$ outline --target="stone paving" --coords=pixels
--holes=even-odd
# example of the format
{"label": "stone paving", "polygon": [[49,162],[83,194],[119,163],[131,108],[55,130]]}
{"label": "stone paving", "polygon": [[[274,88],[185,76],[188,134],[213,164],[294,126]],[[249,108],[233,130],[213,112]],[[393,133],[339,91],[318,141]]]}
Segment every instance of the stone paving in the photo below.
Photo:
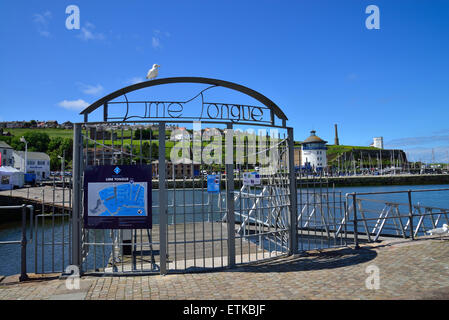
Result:
{"label": "stone paving", "polygon": [[[104,277],[86,276],[81,279],[80,290],[67,290],[64,279],[59,279],[58,275],[48,276],[23,283],[17,283],[17,276],[7,277],[0,283],[0,299],[94,299],[132,299],[136,300],[145,299],[202,299],[206,300],[227,299],[241,300],[308,299],[449,299],[449,236],[442,239],[433,239],[427,238],[414,241],[398,239],[364,246],[358,250],[350,248],[328,249],[257,264],[238,267],[228,270],[203,273],[172,274],[165,276],[156,275],[127,277]],[[367,289],[366,284],[367,279],[371,274],[366,272],[368,266],[379,267],[379,289]]]}

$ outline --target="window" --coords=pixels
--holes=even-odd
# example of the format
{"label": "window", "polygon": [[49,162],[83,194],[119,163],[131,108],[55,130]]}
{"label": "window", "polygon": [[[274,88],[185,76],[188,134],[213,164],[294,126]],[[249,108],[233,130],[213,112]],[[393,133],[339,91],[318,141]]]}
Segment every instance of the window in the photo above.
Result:
{"label": "window", "polygon": [[27,162],[28,165],[34,165],[35,163],[35,161],[29,160]]}
{"label": "window", "polygon": [[40,165],[45,165],[45,161],[37,161],[37,164]]}

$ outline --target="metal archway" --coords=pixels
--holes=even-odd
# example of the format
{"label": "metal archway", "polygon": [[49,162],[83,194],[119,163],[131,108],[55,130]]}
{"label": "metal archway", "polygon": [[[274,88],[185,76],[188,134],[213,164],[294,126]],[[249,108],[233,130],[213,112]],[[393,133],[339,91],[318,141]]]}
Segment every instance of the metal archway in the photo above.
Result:
{"label": "metal archway", "polygon": [[122,88],[98,100],[79,113],[84,116],[84,122],[88,122],[88,115],[103,105],[103,120],[107,122],[108,110],[108,103],[117,97],[124,96],[128,93],[142,89],[160,85],[169,84],[184,83],[207,84],[213,86],[231,89],[245,94],[255,99],[264,105],[271,113],[270,117],[271,119],[271,123],[274,124],[275,116],[279,118],[282,122],[282,126],[285,126],[288,119],[282,110],[271,100],[261,93],[242,85],[227,81],[216,79],[200,77],[174,77],[170,78],[165,78],[152,80],[139,83]]}
{"label": "metal archway", "polygon": [[[72,242],[72,263],[84,271],[98,270],[96,248],[111,247],[111,253],[100,253],[100,269],[107,273],[158,272],[162,274],[169,272],[228,267],[296,252],[296,194],[293,158],[293,128],[286,126],[287,117],[274,102],[262,94],[245,86],[222,80],[198,77],[174,77],[143,82],[119,89],[94,102],[80,113],[84,118],[84,122],[75,124],[74,135]],[[124,242],[125,236],[121,232],[112,230],[109,236],[103,232],[98,240],[94,228],[82,226],[82,220],[88,212],[86,202],[88,187],[85,168],[96,166],[117,166],[150,164],[153,175],[147,180],[156,201],[150,205],[155,209],[156,227],[143,233],[142,228],[132,228],[130,232],[131,245]],[[259,155],[278,148],[282,156],[276,157],[276,170],[269,178],[261,179],[260,185],[245,187],[243,173],[263,165],[272,166],[270,162],[263,163],[258,160],[250,167],[240,164],[235,161],[220,163],[214,168],[204,162],[201,155],[200,162],[178,163],[166,161],[166,130],[170,123],[177,125],[203,122],[215,126],[224,132],[233,132],[251,125],[282,130],[283,134],[277,132],[265,146],[259,141]],[[209,111],[203,118],[203,108],[199,118],[185,117],[165,117],[147,113],[147,104],[169,104],[187,103],[201,95],[202,107],[219,105],[221,109],[238,107],[264,111],[260,121],[249,118],[228,118],[210,116]],[[157,101],[130,101],[126,95],[131,92],[159,85],[189,83],[211,85],[193,98],[183,102]],[[261,103],[263,107],[224,103],[204,102],[203,92],[214,87],[222,87],[243,93]],[[207,176],[218,174],[222,188],[218,194],[208,194],[208,186],[203,171],[207,171]],[[153,138],[146,148],[142,131],[142,126],[151,126],[157,133],[156,154],[152,152]],[[125,117],[115,118],[109,114],[108,105],[124,104]],[[130,103],[145,104],[145,116],[141,117],[128,114]],[[88,121],[88,115],[103,106],[103,122]],[[128,152],[123,146],[127,137],[131,137]],[[139,151],[133,152],[134,145],[132,139],[136,139]],[[231,136],[231,155],[236,150]],[[130,246],[131,254],[124,253],[124,248]],[[113,101],[122,95],[126,101]],[[176,166],[180,166],[183,173],[179,173]],[[204,134],[200,127],[198,133]]]}

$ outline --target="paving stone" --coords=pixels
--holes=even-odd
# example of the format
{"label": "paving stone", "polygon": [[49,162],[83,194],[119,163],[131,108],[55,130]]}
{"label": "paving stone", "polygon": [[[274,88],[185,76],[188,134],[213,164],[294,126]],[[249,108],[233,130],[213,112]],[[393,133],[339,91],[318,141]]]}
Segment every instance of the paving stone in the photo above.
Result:
{"label": "paving stone", "polygon": [[[8,277],[0,283],[0,300],[35,299],[109,299],[187,299],[191,300],[204,299],[225,299],[244,300],[265,299],[269,300],[284,299],[449,299],[449,241],[434,240],[430,239],[413,241],[399,239],[387,242],[366,245],[359,250],[344,248],[315,251],[258,264],[242,266],[217,272],[176,274],[163,276],[158,275],[127,277],[92,277],[86,276],[80,279],[80,289],[71,291],[66,288],[65,281],[54,277],[31,276],[32,281],[19,283],[17,276]],[[376,290],[367,289],[365,282],[369,275],[365,269],[372,265],[377,266],[379,270],[380,288]]]}

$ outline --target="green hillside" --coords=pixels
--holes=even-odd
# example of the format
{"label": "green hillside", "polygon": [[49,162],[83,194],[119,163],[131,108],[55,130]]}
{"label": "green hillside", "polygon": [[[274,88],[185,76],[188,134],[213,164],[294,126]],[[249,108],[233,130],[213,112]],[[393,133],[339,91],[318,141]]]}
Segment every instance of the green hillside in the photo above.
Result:
{"label": "green hillside", "polygon": [[6,129],[5,127],[4,131],[10,132],[13,136],[23,136],[24,133],[27,132],[31,131],[47,133],[50,138],[58,137],[65,138],[73,138],[73,130],[68,129],[50,128],[10,128]]}

